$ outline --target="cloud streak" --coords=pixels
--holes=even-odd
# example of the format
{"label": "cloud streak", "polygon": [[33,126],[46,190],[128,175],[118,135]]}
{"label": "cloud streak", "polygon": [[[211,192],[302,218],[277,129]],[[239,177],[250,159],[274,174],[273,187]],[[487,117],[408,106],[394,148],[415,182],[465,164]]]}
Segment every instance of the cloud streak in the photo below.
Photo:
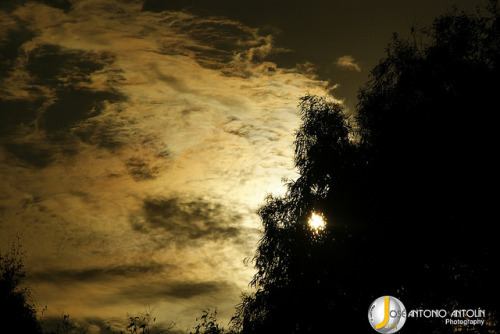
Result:
{"label": "cloud streak", "polygon": [[120,265],[105,267],[88,267],[81,269],[59,269],[35,272],[31,273],[31,279],[35,282],[59,282],[63,281],[67,282],[78,281],[76,282],[95,281],[104,281],[114,277],[130,277],[153,274],[159,274],[169,266],[153,262],[146,264]]}
{"label": "cloud streak", "polygon": [[132,226],[137,231],[150,234],[154,231],[160,230],[176,243],[190,243],[201,240],[205,242],[210,241],[228,241],[237,237],[245,231],[237,224],[243,219],[239,214],[232,214],[229,209],[225,208],[219,203],[207,203],[200,199],[183,202],[177,198],[162,198],[158,199],[148,199],[144,200],[142,214],[140,217],[132,222]]}

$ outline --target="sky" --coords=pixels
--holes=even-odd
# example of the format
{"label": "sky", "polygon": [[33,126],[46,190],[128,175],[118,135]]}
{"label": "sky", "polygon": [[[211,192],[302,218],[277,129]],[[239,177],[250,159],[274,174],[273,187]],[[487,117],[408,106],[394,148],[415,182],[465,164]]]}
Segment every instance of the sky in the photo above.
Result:
{"label": "sky", "polygon": [[250,262],[262,233],[256,211],[269,193],[283,194],[282,178],[296,178],[293,162],[293,138],[301,120],[297,107],[300,97],[309,94],[323,95],[345,105],[347,114],[355,114],[356,92],[369,78],[369,72],[382,56],[394,31],[406,35],[411,27],[428,25],[433,17],[450,9],[453,3],[470,10],[477,1],[431,1],[371,0],[333,1],[127,0],[49,0],[41,1],[12,1],[0,3],[0,250],[5,251],[18,234],[25,253],[30,285],[36,305],[47,319],[66,313],[75,319],[88,319],[90,333],[98,333],[105,322],[118,323],[129,315],[153,309],[159,323],[174,321],[182,331],[192,326],[203,309],[217,307],[222,323],[226,323],[255,272]]}

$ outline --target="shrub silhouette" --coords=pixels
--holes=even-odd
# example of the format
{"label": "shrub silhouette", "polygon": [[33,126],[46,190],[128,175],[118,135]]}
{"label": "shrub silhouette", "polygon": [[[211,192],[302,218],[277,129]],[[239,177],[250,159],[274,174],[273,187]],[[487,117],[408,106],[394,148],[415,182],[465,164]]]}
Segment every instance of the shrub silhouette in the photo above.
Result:
{"label": "shrub silhouette", "polygon": [[24,254],[21,249],[18,237],[12,244],[10,249],[4,254],[0,253],[0,313],[4,319],[0,329],[1,333],[15,333],[38,334],[42,332],[36,314],[36,310],[30,297],[30,293],[29,289],[25,287],[20,287],[26,276],[26,272],[24,268]]}
{"label": "shrub silhouette", "polygon": [[193,327],[194,332],[190,331],[189,330],[189,334],[236,334],[240,331],[234,326],[232,326],[228,329],[226,329],[220,325],[217,315],[218,313],[216,308],[213,312],[212,310],[208,309],[202,311],[201,317],[196,319],[199,323]]}

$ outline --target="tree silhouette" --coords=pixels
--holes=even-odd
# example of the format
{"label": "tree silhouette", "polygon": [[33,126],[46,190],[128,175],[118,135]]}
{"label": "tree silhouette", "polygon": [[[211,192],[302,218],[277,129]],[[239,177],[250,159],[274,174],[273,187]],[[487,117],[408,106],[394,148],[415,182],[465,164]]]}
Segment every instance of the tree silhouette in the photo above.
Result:
{"label": "tree silhouette", "polygon": [[[254,259],[257,272],[251,284],[258,289],[253,296],[246,296],[237,310],[243,333],[298,333],[355,332],[367,330],[366,313],[370,302],[382,295],[396,295],[410,308],[479,308],[495,311],[498,274],[492,267],[498,261],[492,221],[494,207],[491,192],[497,172],[493,168],[495,141],[493,115],[498,109],[500,37],[497,1],[491,1],[474,13],[455,11],[436,18],[429,28],[413,32],[407,40],[395,35],[386,55],[372,71],[370,81],[359,91],[356,120],[347,119],[341,106],[321,97],[304,96],[299,104],[303,121],[295,140],[295,164],[300,176],[295,180],[286,180],[287,192],[284,196],[269,196],[259,212],[265,230]],[[446,333],[456,329],[438,320],[427,319],[401,332],[428,333]],[[322,214],[326,221],[325,229],[317,232],[307,224],[312,213]],[[474,327],[463,327],[462,332],[476,332]]]}
{"label": "tree silhouette", "polygon": [[13,333],[37,334],[42,332],[36,314],[35,308],[30,298],[30,291],[26,288],[20,287],[26,275],[23,262],[24,254],[19,243],[19,238],[17,241],[12,243],[11,248],[5,254],[0,253],[0,314],[3,320],[0,326],[0,332],[8,334]]}

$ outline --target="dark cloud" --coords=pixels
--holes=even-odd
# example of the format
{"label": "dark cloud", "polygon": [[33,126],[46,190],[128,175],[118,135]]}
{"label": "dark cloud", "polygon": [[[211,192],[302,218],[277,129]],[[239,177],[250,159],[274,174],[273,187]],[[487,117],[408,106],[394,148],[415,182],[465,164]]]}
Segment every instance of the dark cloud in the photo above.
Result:
{"label": "dark cloud", "polygon": [[128,287],[123,289],[122,292],[124,298],[136,300],[142,300],[150,302],[153,300],[163,300],[172,298],[181,299],[186,299],[201,296],[232,292],[235,288],[233,284],[223,281],[203,281],[199,282],[181,281],[162,282],[164,281],[151,284],[140,284]]}
{"label": "dark cloud", "polygon": [[[0,93],[0,145],[11,156],[30,167],[43,168],[53,162],[57,154],[70,155],[77,153],[77,139],[109,148],[119,146],[119,141],[113,139],[112,124],[102,124],[86,128],[85,123],[94,119],[104,111],[107,104],[125,101],[126,96],[114,88],[94,88],[90,85],[92,74],[103,69],[114,62],[114,58],[108,53],[99,53],[65,49],[57,45],[48,44],[37,47],[26,54],[24,70],[30,75],[22,94],[30,98],[16,99],[5,91]],[[17,53],[11,53],[3,63],[8,63],[12,57],[22,56]]]}
{"label": "dark cloud", "polygon": [[86,143],[102,148],[106,149],[112,152],[124,146],[126,143],[124,139],[126,136],[125,132],[121,128],[123,124],[122,124],[112,117],[107,117],[109,118],[96,120],[97,119],[88,119],[84,122],[78,124],[78,127],[73,129],[73,134]]}
{"label": "dark cloud", "polygon": [[223,130],[228,133],[236,136],[248,139],[250,139],[251,135],[257,131],[259,130],[259,128],[251,124],[246,124],[242,122],[239,118],[235,117],[229,117],[227,121],[223,126]]}
{"label": "dark cloud", "polygon": [[66,12],[71,9],[72,5],[71,1],[67,0],[37,0],[37,2],[56,8],[64,10]]}
{"label": "dark cloud", "polygon": [[20,47],[26,42],[30,40],[36,35],[27,27],[26,23],[14,17],[15,24],[5,31],[0,31],[0,80],[6,77],[13,68],[14,62],[18,56]]}
{"label": "dark cloud", "polygon": [[99,116],[105,106],[105,102],[118,102],[124,100],[124,96],[119,92],[112,90],[103,90],[97,91],[89,89],[83,88],[70,87],[56,90],[56,95],[55,102],[50,105],[44,113],[42,123],[44,127],[49,133],[58,132],[66,132],[78,123],[93,117]]}
{"label": "dark cloud", "polygon": [[54,86],[59,84],[75,84],[83,82],[90,82],[90,74],[102,69],[107,65],[111,64],[114,60],[110,53],[97,53],[78,50],[72,50],[64,49],[59,45],[46,44],[38,47],[30,52],[28,56],[28,61],[26,65],[26,69],[30,75],[34,77],[33,83],[38,84]]}
{"label": "dark cloud", "polygon": [[53,151],[44,147],[39,147],[36,143],[24,142],[22,143],[8,142],[3,144],[4,149],[12,156],[16,158],[24,165],[31,167],[39,168],[43,168],[50,164],[54,159],[53,155]]}
{"label": "dark cloud", "polygon": [[3,99],[0,95],[0,144],[2,140],[10,137],[19,131],[21,127],[34,127],[37,116],[44,100],[40,98],[33,101],[31,100],[15,100]]}
{"label": "dark cloud", "polygon": [[[32,39],[36,35],[28,28],[26,23],[16,17],[12,17],[5,28],[0,31],[0,144],[8,139],[10,135],[16,132],[20,126],[32,126],[37,116],[37,112],[44,101],[42,97],[27,99],[17,99],[13,97],[11,93],[7,91],[6,80],[14,69],[17,61],[22,54],[21,47],[24,43]],[[36,95],[38,89],[30,87],[29,95]]]}
{"label": "dark cloud", "polygon": [[242,217],[232,212],[220,204],[216,203],[209,203],[200,199],[193,201],[183,201],[178,198],[162,198],[158,199],[148,199],[143,202],[143,210],[142,215],[136,216],[131,220],[132,226],[135,230],[146,233],[157,233],[151,230],[160,230],[166,241],[171,241],[177,244],[182,244],[197,241],[220,241],[231,240],[239,237],[243,230],[238,224]]}
{"label": "dark cloud", "polygon": [[61,9],[66,12],[70,9],[72,5],[70,1],[68,0],[31,0],[33,1],[27,0],[10,0],[6,1],[0,1],[0,9],[8,11],[11,11],[27,3],[32,2],[37,2],[55,8]]}
{"label": "dark cloud", "polygon": [[129,175],[137,181],[139,181],[155,179],[159,173],[159,167],[151,165],[151,164],[143,159],[133,157],[128,160],[125,164]]}
{"label": "dark cloud", "polygon": [[36,282],[50,282],[56,284],[76,281],[80,282],[95,281],[108,280],[112,278],[123,277],[134,277],[148,275],[158,275],[167,269],[171,268],[173,266],[171,265],[152,262],[147,264],[143,264],[121,265],[109,267],[99,267],[80,269],[74,269],[56,270],[35,272],[30,274],[30,279]]}
{"label": "dark cloud", "polygon": [[54,96],[49,106],[43,111],[41,124],[47,132],[66,131],[78,123],[85,120],[99,115],[103,110],[106,102],[114,103],[126,100],[125,96],[115,89],[95,89],[82,87],[82,83],[91,83],[90,75],[115,62],[113,56],[107,52],[98,53],[76,50],[69,50],[56,45],[41,45],[29,53],[25,68],[32,77],[32,84],[46,86],[54,91]]}

